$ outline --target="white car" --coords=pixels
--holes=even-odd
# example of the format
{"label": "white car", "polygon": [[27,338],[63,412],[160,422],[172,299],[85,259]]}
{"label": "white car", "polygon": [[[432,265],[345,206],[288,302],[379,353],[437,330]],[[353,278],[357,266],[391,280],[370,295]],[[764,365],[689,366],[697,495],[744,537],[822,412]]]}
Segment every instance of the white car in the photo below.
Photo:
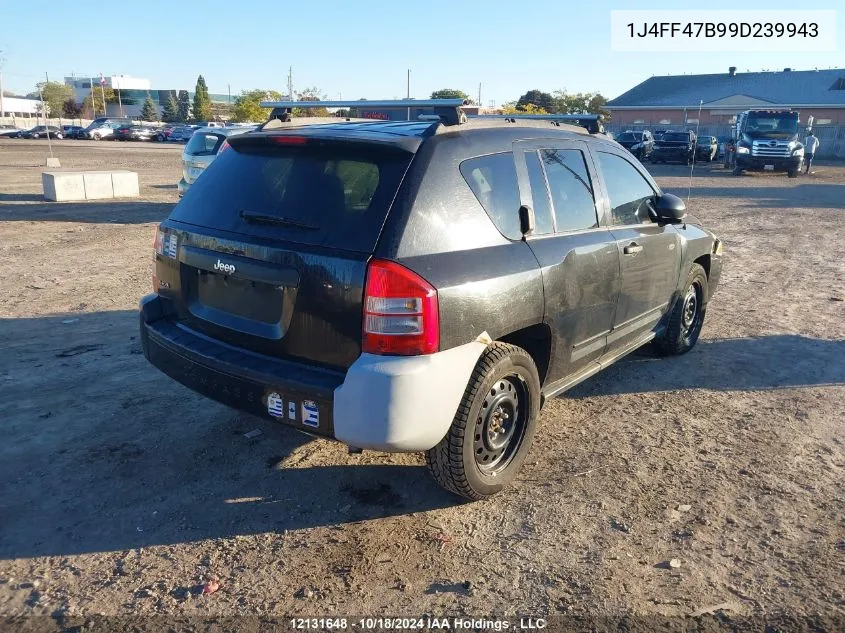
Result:
{"label": "white car", "polygon": [[201,174],[214,160],[226,141],[227,137],[253,131],[258,126],[248,126],[246,127],[205,127],[195,130],[186,145],[182,155],[183,175],[178,184],[178,191],[180,198]]}

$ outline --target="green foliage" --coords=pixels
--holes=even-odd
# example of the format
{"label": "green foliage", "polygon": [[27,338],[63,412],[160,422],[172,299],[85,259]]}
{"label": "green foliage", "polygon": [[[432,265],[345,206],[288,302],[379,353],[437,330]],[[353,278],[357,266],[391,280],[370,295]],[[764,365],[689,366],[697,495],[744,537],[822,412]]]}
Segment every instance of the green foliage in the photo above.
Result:
{"label": "green foliage", "polygon": [[[326,117],[331,116],[326,108],[294,108],[292,112],[292,116],[297,117]],[[307,101],[312,102],[317,101],[321,101],[325,99],[325,95],[318,87],[309,87],[299,92],[297,101]]]}
{"label": "green foliage", "polygon": [[518,106],[515,102],[504,103],[501,109],[503,114],[549,114],[546,110],[537,106],[532,103],[528,103],[523,106]]}
{"label": "green foliage", "polygon": [[190,116],[190,101],[188,92],[184,90],[180,90],[178,95],[177,122],[186,122]]}
{"label": "green foliage", "polygon": [[83,102],[83,108],[86,113],[90,113],[93,117],[94,113],[104,114],[103,96],[105,96],[105,100],[107,104],[118,103],[117,95],[112,88],[105,88],[95,85],[93,92],[93,106],[92,103],[92,95],[90,92]]}
{"label": "green foliage", "polygon": [[207,86],[205,80],[202,75],[199,75],[196,84],[191,113],[194,120],[201,121],[207,121],[211,119],[211,102]]}
{"label": "green foliage", "polygon": [[162,117],[163,121],[171,123],[179,121],[179,105],[174,93],[170,93],[168,99],[163,107]]}
{"label": "green foliage", "polygon": [[83,107],[75,102],[73,98],[70,98],[63,103],[62,108],[62,116],[69,119],[81,118],[83,110]]}
{"label": "green foliage", "polygon": [[140,115],[141,120],[146,121],[158,121],[158,110],[149,93],[148,94],[143,104]]}
{"label": "green foliage", "polygon": [[431,93],[431,99],[463,99],[472,102],[468,94],[460,90],[454,89],[441,89]]}
{"label": "green foliage", "polygon": [[236,122],[262,122],[268,119],[269,113],[268,109],[260,107],[259,102],[267,100],[273,100],[277,101],[282,100],[282,95],[278,92],[273,90],[253,89],[255,90],[242,91],[240,96],[236,97],[231,119]]}
{"label": "green foliage", "polygon": [[519,111],[524,111],[525,107],[530,104],[550,113],[557,112],[556,107],[555,98],[550,94],[535,89],[527,92],[518,99],[516,106]]}
{"label": "green foliage", "polygon": [[63,83],[55,82],[40,82],[36,84],[37,90],[27,95],[31,98],[43,99],[48,108],[50,115],[56,117],[61,116],[63,110],[63,106],[66,101],[73,98],[73,88]]}

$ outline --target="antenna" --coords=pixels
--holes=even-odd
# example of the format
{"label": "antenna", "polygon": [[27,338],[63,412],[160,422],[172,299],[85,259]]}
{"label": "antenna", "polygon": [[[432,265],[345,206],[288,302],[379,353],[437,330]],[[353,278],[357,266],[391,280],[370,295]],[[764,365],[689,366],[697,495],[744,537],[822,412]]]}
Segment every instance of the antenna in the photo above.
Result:
{"label": "antenna", "polygon": [[703,100],[700,100],[698,112],[698,116],[696,128],[696,133],[695,144],[693,149],[693,153],[692,162],[690,168],[690,172],[688,188],[688,192],[687,201],[689,201],[691,194],[691,189],[692,179],[695,162],[697,151],[698,136],[700,128],[700,122]]}

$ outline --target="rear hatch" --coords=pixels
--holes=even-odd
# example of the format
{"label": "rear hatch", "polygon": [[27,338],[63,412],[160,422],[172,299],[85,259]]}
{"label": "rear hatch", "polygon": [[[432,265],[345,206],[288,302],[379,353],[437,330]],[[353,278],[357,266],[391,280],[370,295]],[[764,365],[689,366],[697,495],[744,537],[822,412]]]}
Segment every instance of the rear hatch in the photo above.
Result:
{"label": "rear hatch", "polygon": [[367,263],[413,154],[400,147],[359,142],[337,142],[287,135],[247,135],[234,136],[202,177],[194,183],[163,225],[156,270],[162,284],[159,293],[173,301],[179,324],[230,345],[263,354],[335,368],[346,368],[361,354],[362,304]]}

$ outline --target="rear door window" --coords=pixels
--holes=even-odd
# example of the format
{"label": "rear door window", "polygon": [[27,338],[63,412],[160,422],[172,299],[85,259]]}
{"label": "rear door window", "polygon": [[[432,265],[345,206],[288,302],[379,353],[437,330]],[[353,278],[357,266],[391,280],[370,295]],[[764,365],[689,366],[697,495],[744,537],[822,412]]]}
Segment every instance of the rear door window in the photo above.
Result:
{"label": "rear door window", "polygon": [[583,153],[576,149],[546,149],[540,152],[546,173],[553,204],[557,232],[568,232],[599,227],[592,186]]}
{"label": "rear door window", "polygon": [[519,213],[520,201],[517,176],[512,151],[464,160],[460,165],[461,174],[490,218],[501,233],[510,239],[517,240],[522,237],[519,221]]}
{"label": "rear door window", "polygon": [[206,171],[190,188],[170,216],[173,220],[241,234],[372,253],[388,212],[411,158],[411,154],[362,144],[344,148],[328,146],[324,148],[247,146],[239,148],[232,147],[219,155]]}

